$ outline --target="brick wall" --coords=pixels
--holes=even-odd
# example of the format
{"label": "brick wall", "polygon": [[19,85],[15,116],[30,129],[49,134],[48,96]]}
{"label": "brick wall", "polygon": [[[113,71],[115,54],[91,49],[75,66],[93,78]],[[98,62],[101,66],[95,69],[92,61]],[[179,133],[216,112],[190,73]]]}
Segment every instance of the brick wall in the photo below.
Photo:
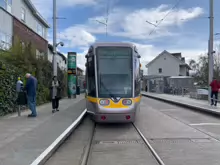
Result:
{"label": "brick wall", "polygon": [[15,18],[13,18],[13,32],[14,36],[13,39],[13,43],[15,42],[15,38],[16,36],[21,40],[26,43],[27,43],[31,42],[34,46],[37,49],[41,52],[47,53],[48,47],[48,41],[46,40],[36,33],[31,29],[24,24],[20,22],[20,21]]}

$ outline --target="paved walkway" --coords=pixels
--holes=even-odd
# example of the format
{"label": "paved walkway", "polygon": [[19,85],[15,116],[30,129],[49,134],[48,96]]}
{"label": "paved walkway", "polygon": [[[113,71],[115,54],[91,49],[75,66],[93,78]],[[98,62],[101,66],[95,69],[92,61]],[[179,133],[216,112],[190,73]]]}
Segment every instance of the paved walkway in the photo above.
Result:
{"label": "paved walkway", "polygon": [[51,103],[50,103],[37,107],[38,114],[38,118],[28,118],[27,116],[30,112],[26,111],[22,112],[22,116],[18,118],[17,114],[10,115],[0,119],[0,165],[28,165],[44,151],[64,130],[82,113],[85,108],[85,104],[84,95],[80,95],[75,99],[64,99],[60,101],[60,111],[53,114],[51,112]]}
{"label": "paved walkway", "polygon": [[181,96],[165,94],[161,94],[146,92],[142,92],[142,94],[148,97],[149,97],[161,100],[172,103],[179,105],[185,106],[191,108],[198,110],[199,110],[215,114],[220,115],[220,106],[218,105],[217,107],[213,106],[211,106],[208,102],[208,101],[193,99],[186,96]]}

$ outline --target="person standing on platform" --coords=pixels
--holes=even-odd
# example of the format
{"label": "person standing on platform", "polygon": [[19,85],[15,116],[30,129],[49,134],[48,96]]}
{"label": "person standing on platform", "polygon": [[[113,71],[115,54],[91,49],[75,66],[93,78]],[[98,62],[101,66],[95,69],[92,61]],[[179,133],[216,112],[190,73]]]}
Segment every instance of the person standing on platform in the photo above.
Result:
{"label": "person standing on platform", "polygon": [[59,101],[61,98],[61,86],[60,81],[58,81],[56,76],[54,76],[52,80],[52,83],[50,88],[51,92],[52,102],[52,113],[56,112],[54,111],[59,111]]}
{"label": "person standing on platform", "polygon": [[37,86],[37,79],[29,73],[27,73],[26,76],[27,80],[26,85],[24,89],[27,93],[27,97],[28,105],[32,113],[27,116],[29,117],[35,117],[37,116],[36,107],[36,102]]}
{"label": "person standing on platform", "polygon": [[[210,83],[211,89],[211,107],[212,105],[217,106],[218,96],[218,92],[220,88],[220,85],[216,78],[213,78],[212,82]],[[215,98],[212,97],[215,96]]]}

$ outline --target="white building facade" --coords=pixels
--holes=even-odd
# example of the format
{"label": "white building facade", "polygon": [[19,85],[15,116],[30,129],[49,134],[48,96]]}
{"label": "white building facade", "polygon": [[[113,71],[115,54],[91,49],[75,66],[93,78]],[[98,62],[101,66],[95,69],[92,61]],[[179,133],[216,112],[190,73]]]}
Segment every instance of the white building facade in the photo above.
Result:
{"label": "white building facade", "polygon": [[146,67],[148,70],[148,75],[152,75],[171,76],[189,76],[189,72],[190,68],[188,64],[185,63],[185,57],[184,59],[181,55],[181,53],[170,53],[166,51],[164,51],[160,54],[154,59],[146,65]]}
{"label": "white building facade", "polygon": [[[67,69],[67,60],[65,56],[61,53],[57,51],[57,57],[56,55],[57,65],[61,70],[66,71]],[[49,44],[48,45],[48,54],[47,52],[48,62],[49,60],[52,64],[53,58],[53,46]]]}

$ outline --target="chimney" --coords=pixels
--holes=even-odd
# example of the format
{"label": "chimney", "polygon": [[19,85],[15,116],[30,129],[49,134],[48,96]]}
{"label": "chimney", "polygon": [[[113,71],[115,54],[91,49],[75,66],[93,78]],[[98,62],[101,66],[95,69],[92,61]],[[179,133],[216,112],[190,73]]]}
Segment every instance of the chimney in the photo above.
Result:
{"label": "chimney", "polygon": [[182,56],[181,61],[185,63],[185,57],[183,57]]}
{"label": "chimney", "polygon": [[181,56],[182,58],[181,54],[182,53],[171,53],[172,55],[181,60]]}

